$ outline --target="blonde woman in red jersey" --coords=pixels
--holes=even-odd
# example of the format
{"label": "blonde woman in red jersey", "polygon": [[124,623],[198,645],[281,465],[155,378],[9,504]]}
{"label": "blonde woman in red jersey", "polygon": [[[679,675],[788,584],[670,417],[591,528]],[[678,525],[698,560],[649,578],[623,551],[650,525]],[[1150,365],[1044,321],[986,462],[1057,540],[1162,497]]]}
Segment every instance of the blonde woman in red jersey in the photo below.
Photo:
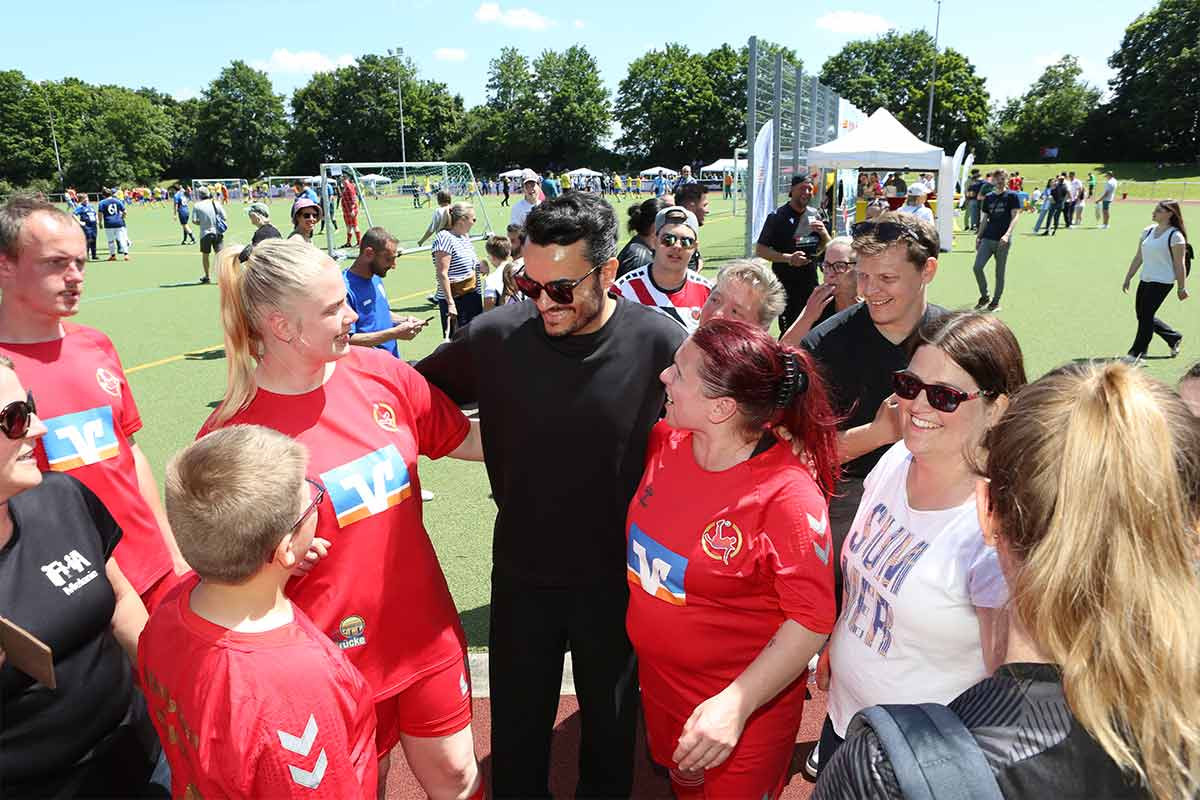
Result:
{"label": "blonde woman in red jersey", "polygon": [[411,769],[433,800],[484,796],[471,735],[470,677],[465,664],[465,638],[435,553],[422,522],[417,456],[483,459],[478,431],[451,401],[404,363],[377,349],[350,346],[348,332],[357,315],[347,304],[343,277],[332,259],[303,242],[267,239],[254,246],[246,262],[239,261],[240,249],[222,252],[220,279],[222,316],[230,375],[224,400],[199,433],[239,423],[264,425],[296,438],[311,450],[310,476],[324,486],[328,496],[319,509],[314,551],[324,556],[309,573],[290,582],[286,593],[344,652],[365,677],[375,693],[380,795],[386,785],[390,751],[400,742]]}

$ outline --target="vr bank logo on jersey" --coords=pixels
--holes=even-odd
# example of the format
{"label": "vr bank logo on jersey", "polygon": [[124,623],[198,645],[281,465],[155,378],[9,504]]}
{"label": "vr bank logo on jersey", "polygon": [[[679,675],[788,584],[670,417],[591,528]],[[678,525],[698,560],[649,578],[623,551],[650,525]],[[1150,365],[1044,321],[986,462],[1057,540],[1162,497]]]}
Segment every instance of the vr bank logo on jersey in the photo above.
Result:
{"label": "vr bank logo on jersey", "polygon": [[688,559],[673,552],[657,542],[635,524],[631,524],[627,550],[627,576],[630,583],[640,587],[649,594],[674,605],[686,606],[685,576],[688,565]]}
{"label": "vr bank logo on jersey", "polygon": [[49,431],[42,439],[50,469],[57,471],[66,471],[116,457],[119,451],[119,444],[115,434],[111,406],[104,405],[93,409],[42,420]]}
{"label": "vr bank logo on jersey", "polygon": [[321,477],[327,489],[336,513],[339,527],[345,527],[357,521],[382,512],[402,502],[411,495],[411,486],[407,468],[395,445],[388,446],[323,473]]}

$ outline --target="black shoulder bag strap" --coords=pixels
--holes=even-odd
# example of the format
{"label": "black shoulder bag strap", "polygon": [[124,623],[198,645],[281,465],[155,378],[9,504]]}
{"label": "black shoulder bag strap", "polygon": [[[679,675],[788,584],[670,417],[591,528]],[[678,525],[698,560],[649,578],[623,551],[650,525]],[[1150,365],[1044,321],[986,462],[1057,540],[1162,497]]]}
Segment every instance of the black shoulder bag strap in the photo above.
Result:
{"label": "black shoulder bag strap", "polygon": [[882,705],[870,707],[859,712],[871,726],[885,750],[906,800],[1003,800],[1003,796],[977,742],[959,718],[944,705],[928,703],[917,705]]}

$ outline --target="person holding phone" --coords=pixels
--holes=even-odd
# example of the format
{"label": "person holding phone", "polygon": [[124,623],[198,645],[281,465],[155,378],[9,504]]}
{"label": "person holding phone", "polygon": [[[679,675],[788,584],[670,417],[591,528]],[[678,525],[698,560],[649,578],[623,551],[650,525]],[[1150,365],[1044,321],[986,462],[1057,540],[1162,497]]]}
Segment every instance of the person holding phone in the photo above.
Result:
{"label": "person holding phone", "polygon": [[377,226],[368,229],[359,242],[359,254],[354,261],[344,272],[348,303],[358,315],[357,321],[352,325],[350,343],[359,346],[380,348],[400,358],[397,340],[412,340],[430,321],[396,314],[391,311],[382,280],[395,266],[398,253],[398,239],[384,228]]}

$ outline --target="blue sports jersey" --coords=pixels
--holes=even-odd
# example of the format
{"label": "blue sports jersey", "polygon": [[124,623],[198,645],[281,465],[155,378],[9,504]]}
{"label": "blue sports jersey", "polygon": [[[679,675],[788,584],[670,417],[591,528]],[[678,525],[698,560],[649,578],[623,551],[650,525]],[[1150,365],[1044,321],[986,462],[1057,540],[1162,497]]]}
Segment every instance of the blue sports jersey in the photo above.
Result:
{"label": "blue sports jersey", "polygon": [[310,187],[309,187],[304,190],[300,196],[306,197],[315,203],[320,204],[320,199],[317,193]]}
{"label": "blue sports jersey", "polygon": [[181,217],[182,216],[188,214],[189,198],[181,189],[174,194],[174,202]]}
{"label": "blue sports jersey", "polygon": [[114,228],[125,227],[126,223],[124,218],[125,206],[122,202],[113,197],[109,197],[101,201],[98,206],[98,211],[103,220],[105,228]]}
{"label": "blue sports jersey", "polygon": [[[384,330],[393,327],[390,308],[381,278],[374,274],[368,281],[347,269],[344,273],[344,277],[347,289],[347,303],[358,313],[358,318],[351,328],[351,333],[369,333]],[[396,340],[390,340],[375,346],[389,352],[394,356],[399,357],[399,350]]]}
{"label": "blue sports jersey", "polygon": [[86,238],[96,238],[97,234],[97,217],[96,208],[90,205],[79,205],[73,210],[73,214],[82,221]]}

